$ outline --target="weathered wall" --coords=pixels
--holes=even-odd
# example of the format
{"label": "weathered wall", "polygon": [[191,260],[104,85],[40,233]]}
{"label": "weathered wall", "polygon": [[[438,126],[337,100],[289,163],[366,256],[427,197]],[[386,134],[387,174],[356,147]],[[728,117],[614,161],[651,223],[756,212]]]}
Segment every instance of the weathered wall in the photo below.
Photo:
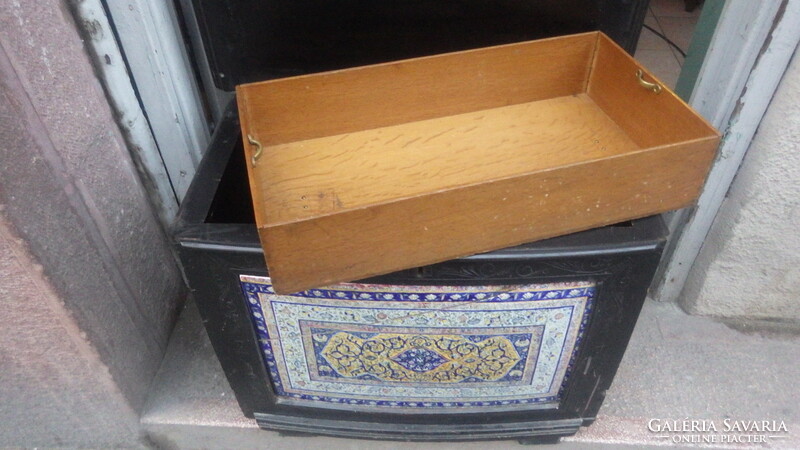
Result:
{"label": "weathered wall", "polygon": [[731,318],[800,321],[800,58],[796,54],[775,95],[690,274],[681,299],[683,307],[691,313]]}
{"label": "weathered wall", "polygon": [[166,237],[151,208],[64,0],[0,0],[0,213],[31,255],[20,258],[0,249],[0,262],[3,266],[0,316],[0,357],[0,445],[78,445],[74,439],[83,431],[96,432],[90,445],[119,444],[136,432],[134,421],[164,353],[182,291],[182,283]]}
{"label": "weathered wall", "polygon": [[125,399],[92,345],[67,311],[61,298],[53,290],[38,264],[34,262],[23,241],[14,234],[0,213],[0,297],[2,304],[0,335],[0,447],[15,446],[58,446],[85,447],[132,446],[139,443],[138,416]]}

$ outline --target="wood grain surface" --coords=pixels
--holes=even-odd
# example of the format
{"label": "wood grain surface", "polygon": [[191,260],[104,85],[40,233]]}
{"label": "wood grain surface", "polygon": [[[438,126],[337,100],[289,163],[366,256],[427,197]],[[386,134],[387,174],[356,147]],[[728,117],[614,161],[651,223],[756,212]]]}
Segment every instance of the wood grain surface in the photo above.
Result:
{"label": "wood grain surface", "polygon": [[[598,40],[598,46],[587,89],[587,93],[606,114],[625,130],[631,139],[638,145],[644,148],[675,143],[707,136],[719,136],[718,132],[697,113],[608,37],[601,34]],[[656,94],[640,86],[635,74],[638,69],[644,70],[646,81],[655,81],[661,84],[664,88],[660,94]]]}
{"label": "wood grain surface", "polygon": [[237,97],[242,120],[247,122],[250,133],[265,146],[380,127],[579,93],[585,91],[590,62],[597,38],[596,32],[577,35],[492,47],[304,76],[268,81],[237,86]]}
{"label": "wood grain surface", "polygon": [[[284,293],[386,273],[663,212],[691,204],[698,195],[718,146],[719,134],[668,89],[658,95],[641,87],[635,76],[639,64],[600,32],[576,35],[240,86],[237,90],[243,132],[264,143],[264,154],[255,167],[248,165],[257,224],[276,292]],[[254,148],[245,144],[248,162]]]}
{"label": "wood grain surface", "polygon": [[482,184],[421,196],[272,227],[264,227],[259,230],[276,292],[286,293],[443,261],[458,257],[650,215],[682,207],[692,203],[698,194],[717,145],[715,138],[706,138],[688,143],[640,151]]}
{"label": "wood grain surface", "polygon": [[622,130],[612,121],[584,94],[580,94],[439,118],[267,147],[255,172],[265,201],[272,206],[264,218],[268,224],[284,223],[425,194],[609,156],[638,149]]}

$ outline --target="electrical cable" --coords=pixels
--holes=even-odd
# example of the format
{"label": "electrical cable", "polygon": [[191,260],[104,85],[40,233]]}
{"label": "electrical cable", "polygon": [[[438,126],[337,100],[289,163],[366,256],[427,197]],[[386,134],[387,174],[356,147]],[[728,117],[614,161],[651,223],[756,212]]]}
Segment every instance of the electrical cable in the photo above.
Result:
{"label": "electrical cable", "polygon": [[658,31],[646,24],[643,24],[643,27],[647,29],[656,35],[663,40],[672,47],[676,49],[685,59],[687,54],[676,44],[664,35]]}

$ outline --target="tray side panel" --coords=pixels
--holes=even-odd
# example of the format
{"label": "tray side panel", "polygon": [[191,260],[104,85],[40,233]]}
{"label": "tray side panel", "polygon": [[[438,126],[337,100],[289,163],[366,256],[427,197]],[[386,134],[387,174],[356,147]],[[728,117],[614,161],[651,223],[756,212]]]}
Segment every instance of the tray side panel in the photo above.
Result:
{"label": "tray side panel", "polygon": [[[665,145],[718,135],[720,134],[690,107],[615,43],[604,35],[599,35],[596,54],[588,84],[587,93],[629,136],[636,144],[644,148]],[[655,81],[662,85],[663,89],[661,93],[657,94],[639,85],[636,75],[636,70],[643,70],[645,81]]]}
{"label": "tray side panel", "polygon": [[584,92],[590,64],[597,40],[598,32],[582,34],[460,52],[325,73],[237,86],[243,131],[250,134],[265,146],[398,124]]}
{"label": "tray side panel", "polygon": [[431,264],[453,258],[560,235],[683,207],[694,201],[704,180],[716,147],[716,137],[657,148],[462,188],[288,224],[260,228],[260,234],[275,289],[280,293],[288,293],[341,281],[363,278],[406,268]]}

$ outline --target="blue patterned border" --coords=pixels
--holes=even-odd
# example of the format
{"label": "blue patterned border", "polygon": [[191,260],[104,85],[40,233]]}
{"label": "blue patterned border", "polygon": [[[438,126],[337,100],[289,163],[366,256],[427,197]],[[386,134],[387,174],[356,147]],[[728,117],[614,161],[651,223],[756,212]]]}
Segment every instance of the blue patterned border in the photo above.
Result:
{"label": "blue patterned border", "polygon": [[[342,284],[338,285],[349,290],[327,289],[314,289],[281,296],[343,300],[376,301],[431,302],[506,302],[591,297],[594,291],[594,286],[551,290],[520,290],[516,291],[509,289],[494,291],[470,292],[466,290],[464,286],[443,287],[433,286],[417,286],[420,290],[429,289],[429,291],[410,293],[390,290],[384,285]],[[241,284],[245,293],[263,293],[275,295],[274,289],[268,284],[242,282]],[[379,288],[385,288],[381,291],[375,291]],[[439,292],[447,289],[450,292]]]}
{"label": "blue patterned border", "polygon": [[[499,291],[468,292],[467,290],[476,286],[443,286],[439,287],[423,286],[415,286],[420,292],[409,293],[392,290],[391,286],[381,285],[341,284],[336,286],[349,290],[326,289],[314,289],[287,295],[291,297],[369,301],[442,302],[508,302],[564,299],[585,297],[586,301],[583,315],[570,358],[557,396],[495,401],[452,402],[430,402],[369,400],[311,395],[288,392],[284,389],[277,367],[263,311],[258,297],[259,293],[276,295],[271,285],[266,282],[260,283],[246,281],[242,278],[258,278],[269,280],[265,277],[242,275],[239,280],[248,304],[266,368],[270,375],[275,394],[279,396],[302,400],[355,406],[405,408],[491,407],[530,404],[542,404],[560,401],[572,373],[581,344],[592,314],[596,289],[594,284],[577,288],[529,290],[534,286],[515,285]],[[413,286],[399,286],[407,289]]]}

